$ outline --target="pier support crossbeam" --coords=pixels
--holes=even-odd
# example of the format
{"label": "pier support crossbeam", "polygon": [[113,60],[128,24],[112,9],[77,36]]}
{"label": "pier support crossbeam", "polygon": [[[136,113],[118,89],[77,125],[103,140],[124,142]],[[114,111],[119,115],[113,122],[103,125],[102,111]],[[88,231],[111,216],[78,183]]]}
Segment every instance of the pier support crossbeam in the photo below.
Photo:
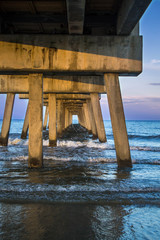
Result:
{"label": "pier support crossbeam", "polygon": [[43,132],[43,75],[41,74],[29,74],[29,157],[28,164],[30,168],[35,168],[42,167],[43,165],[43,147],[42,149],[43,144],[42,140]]}
{"label": "pier support crossbeam", "polygon": [[132,165],[130,153],[130,151],[128,139],[124,113],[122,100],[118,76],[117,74],[105,74],[104,76],[107,93],[109,107],[112,125],[113,132],[115,144],[117,158],[118,166],[121,167],[131,167]]}

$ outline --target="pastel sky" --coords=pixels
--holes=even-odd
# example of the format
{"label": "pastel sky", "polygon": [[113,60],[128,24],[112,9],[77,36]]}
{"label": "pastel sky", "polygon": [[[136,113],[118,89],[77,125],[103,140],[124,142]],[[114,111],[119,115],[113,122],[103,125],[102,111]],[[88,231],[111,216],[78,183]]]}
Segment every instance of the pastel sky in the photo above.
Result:
{"label": "pastel sky", "polygon": [[[152,0],[152,2],[143,16],[140,22],[140,34],[143,35],[143,72],[137,77],[120,77],[120,83],[123,101],[126,120],[160,120],[160,0]],[[24,119],[27,104],[27,100],[19,100],[17,95],[16,96],[13,113],[13,119]],[[110,119],[106,95],[102,95],[101,104],[103,116],[104,119]],[[0,97],[0,119],[3,118],[4,107],[5,103],[5,96],[1,94]]]}
{"label": "pastel sky", "polygon": [[[142,18],[140,22],[140,34],[143,35],[143,72],[137,77],[121,77],[120,80],[121,89],[124,107],[125,115],[127,120],[160,120],[160,0],[152,0],[152,2],[146,11]],[[103,112],[104,119],[109,119],[109,115],[107,102],[105,94],[102,97],[101,104]]]}

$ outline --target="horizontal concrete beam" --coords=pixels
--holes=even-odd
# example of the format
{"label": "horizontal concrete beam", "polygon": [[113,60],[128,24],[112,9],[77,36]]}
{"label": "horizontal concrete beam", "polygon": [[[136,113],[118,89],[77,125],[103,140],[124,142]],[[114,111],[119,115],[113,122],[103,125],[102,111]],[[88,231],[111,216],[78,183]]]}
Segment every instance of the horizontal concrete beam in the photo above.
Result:
{"label": "horizontal concrete beam", "polygon": [[66,0],[67,10],[68,23],[69,33],[72,34],[83,34],[84,17],[85,15],[85,0]]}
{"label": "horizontal concrete beam", "polygon": [[[90,99],[90,94],[56,94],[56,99],[60,100],[67,99]],[[29,94],[19,94],[19,99],[29,99]],[[48,99],[49,95],[47,94],[43,94],[43,99]]]}
{"label": "horizontal concrete beam", "polygon": [[[88,93],[92,92],[101,93],[106,93],[104,84],[104,80],[103,77],[97,76],[65,76],[57,77],[53,76],[55,77],[44,77],[43,82],[43,92],[46,93]],[[29,88],[28,75],[0,75],[0,93],[29,93]]]}
{"label": "horizontal concrete beam", "polygon": [[108,73],[106,72],[118,73],[122,75],[138,75],[142,70],[142,38],[139,36],[130,36],[126,37],[122,36],[100,36],[54,35],[0,35],[0,51],[1,55],[0,62],[0,72],[10,73],[9,72],[15,73],[20,71],[28,73],[31,72],[39,72],[47,74],[55,72],[66,73],[66,72],[83,74]]}
{"label": "horizontal concrete beam", "polygon": [[123,0],[118,14],[117,21],[117,34],[122,35],[129,35],[139,21],[146,9],[151,2],[151,0]]}

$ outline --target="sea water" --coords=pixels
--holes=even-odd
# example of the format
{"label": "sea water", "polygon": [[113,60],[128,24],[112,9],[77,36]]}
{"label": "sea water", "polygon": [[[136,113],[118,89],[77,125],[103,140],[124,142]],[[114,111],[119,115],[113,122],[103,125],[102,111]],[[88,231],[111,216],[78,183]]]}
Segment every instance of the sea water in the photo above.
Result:
{"label": "sea water", "polygon": [[[160,125],[160,121],[126,121],[133,165],[133,169],[118,169],[116,161],[116,156],[112,130],[110,121],[104,121],[107,139],[107,143],[100,143],[85,131],[79,132],[75,127],[75,131],[67,134],[57,142],[57,147],[48,147],[48,131],[44,131],[43,147],[44,165],[43,169],[28,169],[27,161],[28,159],[28,139],[24,140],[20,138],[23,122],[20,120],[12,120],[8,147],[0,146],[0,239],[35,239],[39,240],[44,239],[160,239]],[[2,121],[0,121],[1,128]]]}

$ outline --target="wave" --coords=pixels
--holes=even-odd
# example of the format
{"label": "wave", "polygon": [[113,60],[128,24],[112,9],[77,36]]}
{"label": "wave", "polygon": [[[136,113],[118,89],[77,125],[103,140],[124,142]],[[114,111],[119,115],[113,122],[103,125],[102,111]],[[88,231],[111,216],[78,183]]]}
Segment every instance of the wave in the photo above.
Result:
{"label": "wave", "polygon": [[133,135],[129,134],[128,137],[130,139],[138,139],[147,140],[149,139],[152,140],[150,139],[154,140],[152,139],[156,140],[160,140],[160,135]]}
{"label": "wave", "polygon": [[[68,140],[58,140],[57,143],[57,148],[63,147],[70,148],[82,148],[82,151],[84,151],[83,148],[101,149],[104,150],[115,150],[115,148],[113,144],[96,142],[94,141],[84,141],[84,142]],[[130,146],[130,149],[136,151],[145,151],[156,152],[160,152],[160,147],[156,147],[140,146]],[[24,140],[17,138],[13,139],[9,139],[8,145],[26,146],[28,145],[28,139],[26,140]],[[49,147],[49,140],[43,140],[43,146],[48,147]]]}
{"label": "wave", "polygon": [[130,149],[132,150],[145,151],[158,152],[160,152],[160,147],[148,147],[142,146],[144,147],[136,146],[131,146]]}
{"label": "wave", "polygon": [[[91,141],[84,141],[84,142],[68,140],[58,140],[57,143],[57,147],[70,147],[75,148],[79,147],[96,148],[102,149],[113,150],[115,149],[114,146],[110,145],[107,143],[103,143]],[[24,146],[28,145],[28,138],[27,140],[19,139],[20,138],[10,139],[9,137],[8,145],[17,145]],[[49,140],[43,140],[43,146],[48,146],[49,148]]]}

